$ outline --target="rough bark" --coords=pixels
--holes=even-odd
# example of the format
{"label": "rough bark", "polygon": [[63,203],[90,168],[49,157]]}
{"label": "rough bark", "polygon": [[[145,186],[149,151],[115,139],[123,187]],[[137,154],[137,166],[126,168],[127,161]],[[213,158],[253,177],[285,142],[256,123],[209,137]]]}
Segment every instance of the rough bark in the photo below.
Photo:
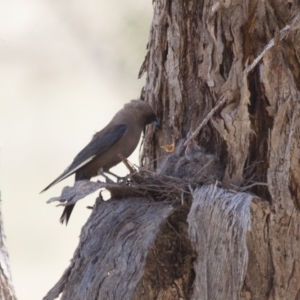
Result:
{"label": "rough bark", "polygon": [[219,299],[225,296],[226,299],[238,299],[240,291],[244,281],[248,258],[246,243],[246,234],[250,227],[250,204],[253,196],[245,193],[231,193],[219,188],[215,185],[198,187],[193,194],[193,203],[191,208],[187,205],[177,204],[170,202],[158,202],[145,198],[126,198],[121,200],[113,199],[107,202],[98,202],[90,218],[81,233],[80,242],[69,267],[60,280],[44,299],[46,300],[55,299],[62,292],[62,299],[201,299]]}
{"label": "rough bark", "polygon": [[137,285],[141,278],[149,249],[162,224],[174,209],[171,203],[155,203],[145,198],[127,198],[120,200],[116,200],[112,199],[106,202],[98,202],[86,225],[83,227],[80,239],[80,244],[76,250],[70,265],[57,285],[48,293],[44,299],[55,299],[63,291],[61,299],[71,299],[75,300],[92,299],[130,299]]}
{"label": "rough bark", "polygon": [[[299,18],[300,7],[298,1],[229,1],[223,2],[206,0],[202,1],[162,1],[155,1],[154,15],[144,69],[147,73],[147,82],[142,96],[155,107],[162,120],[164,130],[160,133],[149,132],[145,139],[144,163],[155,169],[163,152],[158,146],[168,143],[172,135],[181,137],[196,129],[219,99],[226,98],[225,103],[201,130],[197,137],[198,142],[209,151],[219,154],[226,166],[226,177],[230,187],[253,184],[253,181],[264,183],[251,189],[258,197],[269,202],[271,209],[267,217],[263,214],[264,224],[253,224],[251,235],[262,242],[249,244],[249,264],[244,289],[242,294],[244,299],[298,299],[300,295],[300,279],[299,208],[299,179],[300,170],[299,161],[300,153],[299,130],[300,45]],[[258,222],[254,214],[252,218]],[[269,44],[269,50],[264,49]]]}
{"label": "rough bark", "polygon": [[[145,136],[142,163],[148,169],[166,173],[165,153],[161,146],[169,144],[174,140],[194,136],[203,153],[213,153],[220,165],[225,168],[223,188],[198,184],[193,195],[192,206],[183,192],[182,201],[185,205],[178,204],[179,195],[170,201],[175,205],[167,214],[162,208],[152,215],[150,207],[140,218],[137,213],[140,209],[133,197],[117,203],[117,212],[125,203],[130,209],[130,213],[118,217],[121,224],[127,224],[133,217],[139,221],[127,238],[131,241],[133,236],[142,239],[137,250],[134,242],[128,244],[125,237],[110,229],[117,215],[108,214],[107,223],[93,223],[92,217],[102,213],[95,209],[88,224],[83,228],[98,228],[102,243],[105,237],[106,243],[118,245],[113,252],[108,252],[90,231],[83,231],[79,249],[85,249],[83,245],[97,243],[95,251],[76,252],[72,264],[49,299],[63,291],[63,299],[92,299],[296,299],[300,299],[300,221],[299,216],[300,200],[300,144],[299,139],[300,37],[299,26],[300,6],[297,1],[263,0],[250,1],[234,0],[229,1],[195,0],[157,0],[154,4],[154,13],[146,57],[139,74],[147,73],[146,83],[141,96],[152,105],[162,122],[162,129],[159,133],[148,129]],[[92,265],[93,257],[99,252],[98,261],[122,259],[122,263],[132,258],[131,252],[139,258],[126,266],[130,269],[135,267],[135,277],[128,276],[124,270],[123,277],[115,279],[123,285],[106,285],[110,279],[105,265],[99,266],[96,273]],[[199,168],[199,172],[203,170],[202,160],[191,158],[187,150],[182,154],[175,153],[166,161],[172,165],[170,175],[184,180],[183,171]],[[138,227],[155,217],[152,232],[142,233]],[[156,195],[150,200],[141,197],[139,203],[150,201],[159,206]],[[178,166],[176,160],[183,161],[190,166]],[[90,290],[97,290],[91,298],[86,296]],[[102,279],[95,282],[91,274]],[[122,256],[121,247],[127,256]],[[72,285],[68,278],[74,278]],[[81,265],[86,267],[78,272]],[[123,298],[114,298],[117,294]]]}
{"label": "rough bark", "polygon": [[250,204],[252,199],[251,195],[244,193],[239,193],[235,194],[218,189],[214,186],[208,186],[196,189],[193,196],[193,203],[188,217],[189,231],[189,235],[197,254],[197,259],[195,263],[195,271],[196,275],[192,299],[230,299],[234,300],[240,298],[240,293],[244,280],[247,269],[248,259],[248,252],[246,242],[246,237],[247,231],[251,228],[250,219]]}
{"label": "rough bark", "polygon": [[7,300],[14,300],[17,298],[16,297],[13,285],[12,280],[9,261],[8,253],[5,242],[5,236],[3,223],[1,199],[1,192],[0,195],[0,299]]}

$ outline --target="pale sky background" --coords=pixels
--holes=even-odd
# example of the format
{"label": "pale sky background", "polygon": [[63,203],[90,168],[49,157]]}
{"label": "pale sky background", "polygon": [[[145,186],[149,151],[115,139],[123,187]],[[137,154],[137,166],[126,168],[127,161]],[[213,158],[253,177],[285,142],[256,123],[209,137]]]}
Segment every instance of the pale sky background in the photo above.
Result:
{"label": "pale sky background", "polygon": [[[137,80],[137,75],[145,55],[153,9],[151,0],[97,0],[92,1],[74,0],[0,0],[0,186],[5,229],[14,285],[19,300],[40,300],[59,279],[67,266],[77,245],[80,231],[90,213],[85,207],[94,203],[95,195],[88,200],[84,199],[77,205],[67,227],[60,224],[59,219],[63,209],[52,204],[45,204],[48,199],[58,195],[64,186],[73,184],[73,176],[39,196],[39,192],[58,176],[71,162],[76,154],[87,144],[94,133],[106,125],[114,114],[126,102],[139,96],[145,79]],[[114,171],[121,175],[125,172],[124,167]],[[137,163],[139,158],[137,153],[130,160]]]}

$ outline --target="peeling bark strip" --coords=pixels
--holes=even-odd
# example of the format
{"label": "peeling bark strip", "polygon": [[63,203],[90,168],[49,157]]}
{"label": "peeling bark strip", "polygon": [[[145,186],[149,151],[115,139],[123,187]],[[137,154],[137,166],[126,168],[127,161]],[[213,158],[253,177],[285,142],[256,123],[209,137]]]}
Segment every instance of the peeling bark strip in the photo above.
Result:
{"label": "peeling bark strip", "polygon": [[[270,242],[268,230],[270,214],[271,211],[270,206],[267,202],[254,198],[251,203],[250,209],[251,211],[251,230],[247,235],[247,242],[249,258],[246,277],[241,295],[241,299],[246,300],[254,300],[275,299],[270,297],[273,286],[273,281],[272,277],[274,273],[274,270],[272,261],[272,257],[270,253]],[[284,299],[296,299],[287,297]]]}
{"label": "peeling bark strip", "polygon": [[200,187],[196,189],[193,195],[193,203],[188,217],[189,233],[193,246],[197,253],[197,259],[194,266],[196,275],[192,299],[199,300],[230,299],[231,300],[239,299],[247,269],[248,257],[248,252],[246,242],[246,234],[250,229],[251,224],[250,219],[250,207],[252,196],[245,193],[232,194],[213,185]]}
{"label": "peeling bark strip", "polygon": [[144,267],[149,249],[162,225],[174,209],[171,203],[160,203],[149,200],[145,198],[129,198],[120,200],[112,200],[105,202],[98,203],[85,226],[82,229],[79,246],[76,250],[70,266],[61,279],[43,299],[48,300],[54,299],[62,293],[61,300],[74,300],[109,299],[114,300],[121,299],[123,300],[130,299],[142,276]]}

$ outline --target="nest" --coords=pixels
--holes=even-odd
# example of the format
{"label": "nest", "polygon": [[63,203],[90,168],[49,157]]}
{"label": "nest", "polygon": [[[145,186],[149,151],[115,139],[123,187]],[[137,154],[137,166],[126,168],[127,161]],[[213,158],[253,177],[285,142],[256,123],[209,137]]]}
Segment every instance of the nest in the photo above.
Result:
{"label": "nest", "polygon": [[193,191],[197,186],[219,182],[223,178],[223,173],[221,165],[216,157],[210,154],[205,154],[199,147],[196,150],[187,152],[177,151],[166,157],[160,169],[156,172],[150,171],[144,168],[137,169],[131,164],[124,157],[120,156],[120,158],[130,172],[126,180],[122,183],[107,187],[113,198],[121,198],[127,196],[149,196],[156,201],[170,201],[174,203],[184,203],[190,199]]}
{"label": "nest", "polygon": [[79,200],[96,191],[102,188],[107,189],[111,194],[111,198],[118,199],[129,197],[144,197],[151,198],[155,201],[169,201],[176,204],[190,203],[193,190],[198,186],[215,183],[221,181],[223,174],[220,162],[214,155],[206,154],[198,147],[193,149],[193,152],[190,147],[187,151],[182,151],[181,144],[179,148],[170,155],[165,158],[161,165],[161,168],[156,172],[150,171],[144,168],[136,169],[127,159],[120,155],[118,155],[129,171],[130,174],[117,183],[113,182],[107,178],[107,182],[95,182],[84,180],[75,182],[74,187],[65,187],[60,197],[51,198],[48,202],[58,201],[60,206],[64,206],[74,204]]}
{"label": "nest", "polygon": [[[253,168],[249,168],[244,174],[249,173],[241,186],[233,186],[224,175],[224,169],[219,159],[214,154],[208,154],[192,140],[185,146],[185,140],[179,140],[176,146],[172,149],[172,153],[165,157],[161,163],[161,167],[155,172],[142,168],[135,167],[125,158],[121,154],[119,157],[129,171],[129,175],[115,183],[106,176],[107,182],[95,182],[87,180],[76,181],[73,187],[65,187],[59,197],[51,198],[48,202],[58,201],[60,206],[65,206],[76,203],[79,200],[100,189],[107,189],[111,194],[111,198],[116,199],[123,199],[127,197],[146,197],[158,202],[171,202],[175,204],[191,204],[192,195],[195,188],[203,185],[216,184],[235,192],[250,190],[253,186],[264,183],[253,182],[253,178],[250,176],[253,172]],[[102,199],[100,192],[98,200]]]}

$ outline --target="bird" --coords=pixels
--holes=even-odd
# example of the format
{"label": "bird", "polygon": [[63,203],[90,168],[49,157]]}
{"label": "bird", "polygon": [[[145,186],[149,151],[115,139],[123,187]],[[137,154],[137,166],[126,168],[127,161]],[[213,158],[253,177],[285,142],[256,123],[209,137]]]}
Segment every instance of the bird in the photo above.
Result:
{"label": "bird", "polygon": [[[75,173],[75,182],[81,180],[88,180],[102,172],[113,174],[108,170],[121,162],[120,154],[126,158],[130,156],[137,146],[142,132],[147,125],[152,123],[157,129],[161,126],[152,108],[147,102],[137,99],[125,104],[123,108],[117,112],[108,125],[98,132],[94,134],[91,140],[75,157],[73,161],[66,170],[45,188],[40,193],[44,192],[54,185]],[[72,212],[74,208],[75,204],[65,206],[59,222],[68,224]]]}
{"label": "bird", "polygon": [[[187,138],[180,139],[176,142],[176,146],[172,145],[173,149],[173,153],[164,158],[158,171],[159,174],[196,181],[205,182],[213,182],[217,180],[221,181],[224,175],[223,167],[220,161],[216,155],[206,153],[205,149],[197,144],[195,140],[190,140],[185,147],[188,136]],[[164,149],[171,145],[166,145],[168,146],[163,146]]]}

